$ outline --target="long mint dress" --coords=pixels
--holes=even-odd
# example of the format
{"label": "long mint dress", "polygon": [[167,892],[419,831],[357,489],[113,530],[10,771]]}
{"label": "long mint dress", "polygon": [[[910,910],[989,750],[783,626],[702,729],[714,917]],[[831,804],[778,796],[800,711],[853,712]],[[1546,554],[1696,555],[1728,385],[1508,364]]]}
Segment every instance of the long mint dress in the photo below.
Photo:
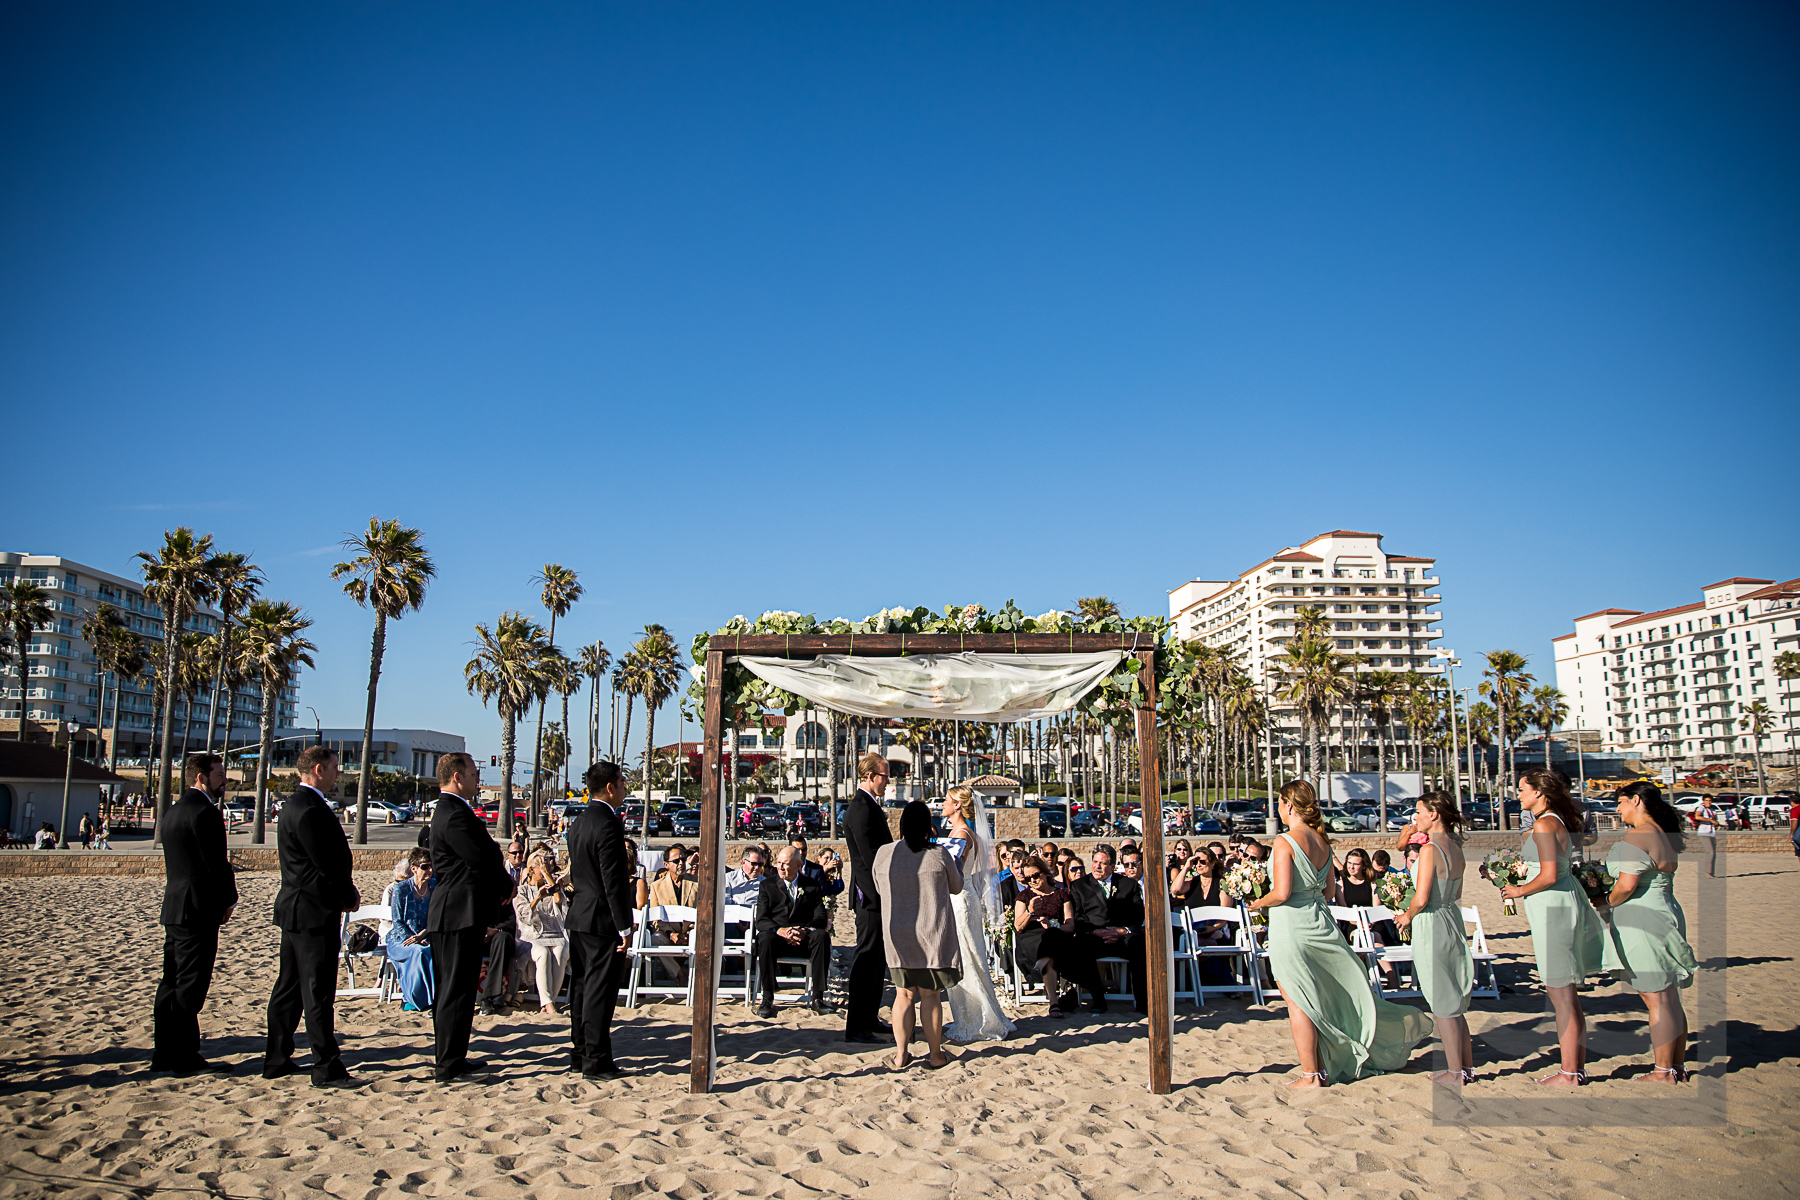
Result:
{"label": "long mint dress", "polygon": [[1671,986],[1690,987],[1697,969],[1697,961],[1686,934],[1684,912],[1673,893],[1673,875],[1656,868],[1650,855],[1641,847],[1622,840],[1613,846],[1606,859],[1613,876],[1637,875],[1637,886],[1630,897],[1610,910],[1604,953],[1603,969],[1615,975],[1625,989],[1639,993],[1661,992]]}
{"label": "long mint dress", "polygon": [[[1540,984],[1547,988],[1575,985],[1601,969],[1605,927],[1571,870],[1571,845],[1566,836],[1558,839],[1556,882],[1549,888],[1520,898],[1530,926]],[[1525,882],[1529,883],[1543,871],[1534,835],[1527,831],[1520,851],[1527,870]]]}
{"label": "long mint dress", "polygon": [[1397,1069],[1405,1064],[1413,1048],[1431,1031],[1431,1021],[1422,1011],[1380,999],[1372,991],[1366,963],[1349,949],[1330,914],[1324,893],[1329,869],[1314,866],[1291,835],[1283,834],[1293,853],[1293,884],[1286,902],[1268,908],[1270,961],[1274,974],[1290,1001],[1297,1004],[1317,1028],[1322,1065],[1329,1083],[1346,1082]]}
{"label": "long mint dress", "polygon": [[1460,909],[1463,878],[1448,879],[1439,869],[1449,865],[1441,850],[1434,843],[1421,852],[1414,865],[1415,890],[1425,886],[1424,872],[1430,870],[1428,899],[1411,924],[1414,972],[1428,1009],[1435,1018],[1446,1019],[1463,1015],[1469,1006],[1473,980],[1473,962]]}

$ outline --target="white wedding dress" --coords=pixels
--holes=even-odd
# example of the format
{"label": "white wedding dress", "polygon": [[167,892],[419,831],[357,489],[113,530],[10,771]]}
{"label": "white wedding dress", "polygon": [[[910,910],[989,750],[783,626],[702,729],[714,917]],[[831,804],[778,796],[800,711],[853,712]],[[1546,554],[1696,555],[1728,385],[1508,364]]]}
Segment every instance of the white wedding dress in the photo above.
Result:
{"label": "white wedding dress", "polygon": [[951,898],[963,968],[961,981],[945,995],[950,1017],[944,1032],[946,1039],[957,1044],[1006,1039],[1016,1028],[1001,1009],[991,976],[986,914],[998,908],[998,886],[991,864],[993,844],[985,801],[979,800],[972,830],[974,840],[965,847],[961,863],[964,889]]}

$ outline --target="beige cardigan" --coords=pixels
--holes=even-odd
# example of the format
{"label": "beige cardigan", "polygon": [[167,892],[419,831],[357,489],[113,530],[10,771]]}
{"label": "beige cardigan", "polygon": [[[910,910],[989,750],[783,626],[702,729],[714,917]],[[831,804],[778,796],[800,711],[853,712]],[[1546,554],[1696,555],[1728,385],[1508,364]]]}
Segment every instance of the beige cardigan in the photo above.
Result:
{"label": "beige cardigan", "polygon": [[901,841],[882,846],[874,857],[873,873],[881,904],[886,960],[888,967],[963,969],[950,896],[961,893],[963,886],[960,870],[948,852],[939,847],[929,847],[922,853],[914,853]]}

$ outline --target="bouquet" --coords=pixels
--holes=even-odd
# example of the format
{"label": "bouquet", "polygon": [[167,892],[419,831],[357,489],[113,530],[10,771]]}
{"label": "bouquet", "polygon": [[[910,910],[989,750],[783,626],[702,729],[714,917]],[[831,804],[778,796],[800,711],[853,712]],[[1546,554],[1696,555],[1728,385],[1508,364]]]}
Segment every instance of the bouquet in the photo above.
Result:
{"label": "bouquet", "polygon": [[1586,894],[1591,903],[1597,908],[1607,904],[1616,880],[1606,868],[1603,862],[1585,861],[1574,865],[1573,871],[1574,877]]}
{"label": "bouquet", "polygon": [[[1373,896],[1377,903],[1398,915],[1406,911],[1412,901],[1415,890],[1411,879],[1407,875],[1391,872],[1378,877],[1373,883]],[[1400,930],[1402,941],[1411,942],[1411,926],[1409,924]]]}
{"label": "bouquet", "polygon": [[[1230,867],[1226,872],[1220,890],[1236,899],[1245,902],[1260,898],[1269,892],[1271,884],[1269,870],[1265,864],[1251,860],[1243,860]],[[1261,925],[1267,921],[1266,913],[1260,909],[1251,913],[1252,924]]]}
{"label": "bouquet", "polygon": [[[1525,881],[1525,865],[1521,856],[1516,850],[1505,849],[1488,853],[1478,869],[1479,876],[1488,880],[1498,889],[1521,884]],[[1516,915],[1517,909],[1515,899],[1505,899],[1502,911],[1508,915]]]}

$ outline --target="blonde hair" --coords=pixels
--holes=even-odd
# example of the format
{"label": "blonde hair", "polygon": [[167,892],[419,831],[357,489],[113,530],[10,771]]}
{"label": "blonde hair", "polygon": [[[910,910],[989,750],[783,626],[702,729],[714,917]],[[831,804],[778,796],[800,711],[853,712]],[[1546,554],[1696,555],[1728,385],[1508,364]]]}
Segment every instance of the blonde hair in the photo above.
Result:
{"label": "blonde hair", "polygon": [[1318,804],[1316,792],[1311,784],[1303,780],[1295,780],[1284,785],[1279,794],[1282,801],[1288,804],[1300,821],[1317,832],[1329,843],[1330,838]]}
{"label": "blonde hair", "polygon": [[957,810],[962,816],[965,821],[973,822],[975,815],[975,803],[972,790],[968,785],[958,785],[949,789],[946,794],[946,798],[954,802]]}
{"label": "blonde hair", "polygon": [[889,769],[887,761],[881,754],[870,750],[858,760],[858,779],[866,779],[876,775],[887,773]]}

